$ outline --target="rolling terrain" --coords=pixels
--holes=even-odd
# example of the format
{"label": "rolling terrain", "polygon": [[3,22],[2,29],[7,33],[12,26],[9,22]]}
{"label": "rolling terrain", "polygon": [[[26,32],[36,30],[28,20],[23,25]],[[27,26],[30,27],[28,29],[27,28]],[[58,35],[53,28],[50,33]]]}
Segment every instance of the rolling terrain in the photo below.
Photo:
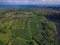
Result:
{"label": "rolling terrain", "polygon": [[[50,16],[53,17],[51,16],[55,17],[51,14],[55,14],[53,15],[58,14],[59,14],[60,11],[56,10],[49,8],[51,9],[47,8],[33,8],[35,9],[32,8],[28,9],[30,8],[25,9],[27,8],[18,9],[20,8],[13,8],[15,9],[11,8],[7,8],[9,9],[3,8],[1,8],[0,11],[0,45],[59,45],[57,43],[58,41],[56,35],[58,36],[59,32],[59,30],[57,33],[57,29],[59,29],[59,28],[58,24],[56,28],[55,22],[50,21],[49,20],[53,18],[50,18]],[[56,18],[55,16],[56,20],[58,20],[57,17]],[[46,19],[45,17],[46,15]],[[54,21],[54,19],[52,20]]]}

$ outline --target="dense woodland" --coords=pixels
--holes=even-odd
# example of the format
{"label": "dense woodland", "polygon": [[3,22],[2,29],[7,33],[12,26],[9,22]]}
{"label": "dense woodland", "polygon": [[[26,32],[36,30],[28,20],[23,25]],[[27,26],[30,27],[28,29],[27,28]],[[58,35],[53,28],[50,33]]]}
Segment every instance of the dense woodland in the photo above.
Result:
{"label": "dense woodland", "polygon": [[[48,15],[53,14],[51,13],[52,9],[48,10],[49,9],[45,10],[47,9],[2,9],[1,7],[0,12],[0,45],[58,45],[57,42],[56,33],[57,35],[56,25],[52,22],[47,20],[44,16],[44,14],[47,15],[45,14],[50,14]],[[59,14],[60,11],[54,10],[53,11],[54,14],[56,12],[57,13],[58,12]]]}

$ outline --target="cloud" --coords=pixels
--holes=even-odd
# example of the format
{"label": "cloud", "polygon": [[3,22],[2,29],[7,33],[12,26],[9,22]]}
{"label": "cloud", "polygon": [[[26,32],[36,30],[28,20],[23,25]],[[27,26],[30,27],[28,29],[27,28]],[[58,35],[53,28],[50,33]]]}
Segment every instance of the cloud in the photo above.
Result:
{"label": "cloud", "polygon": [[[60,0],[42,0],[42,3],[45,4],[60,4]],[[41,2],[40,1],[40,3],[41,3]]]}
{"label": "cloud", "polygon": [[60,4],[60,0],[0,0],[0,3],[11,4],[17,5],[26,4]]}

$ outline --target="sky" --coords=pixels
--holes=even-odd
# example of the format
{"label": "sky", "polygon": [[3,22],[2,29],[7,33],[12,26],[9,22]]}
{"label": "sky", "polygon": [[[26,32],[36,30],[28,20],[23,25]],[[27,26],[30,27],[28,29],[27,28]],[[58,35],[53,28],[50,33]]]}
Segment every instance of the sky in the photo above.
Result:
{"label": "sky", "polygon": [[52,5],[60,5],[60,0],[0,0],[0,6],[1,4],[14,5],[41,5],[39,4],[45,5],[49,5],[47,4]]}

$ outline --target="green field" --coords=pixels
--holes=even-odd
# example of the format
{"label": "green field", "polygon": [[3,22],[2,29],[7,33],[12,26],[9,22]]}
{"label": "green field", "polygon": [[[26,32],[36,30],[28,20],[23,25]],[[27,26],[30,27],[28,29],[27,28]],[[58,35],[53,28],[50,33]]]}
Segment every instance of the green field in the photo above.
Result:
{"label": "green field", "polygon": [[[55,24],[53,22],[48,21],[44,16],[43,14],[37,12],[35,12],[35,10],[34,11],[31,11],[29,12],[29,10],[27,8],[25,12],[24,9],[22,9],[23,11],[20,10],[19,9],[18,10],[17,9],[14,9],[12,10],[12,9],[10,9],[10,12],[8,12],[9,10],[6,9],[6,10],[3,10],[3,12],[0,12],[1,14],[0,16],[3,15],[3,17],[0,17],[0,45],[57,45],[56,37],[55,36],[57,33]],[[4,14],[2,14],[4,12]],[[19,10],[19,11],[18,11]],[[35,13],[34,12],[35,12]],[[30,14],[31,13],[31,14]],[[19,17],[20,16],[20,17]]]}

